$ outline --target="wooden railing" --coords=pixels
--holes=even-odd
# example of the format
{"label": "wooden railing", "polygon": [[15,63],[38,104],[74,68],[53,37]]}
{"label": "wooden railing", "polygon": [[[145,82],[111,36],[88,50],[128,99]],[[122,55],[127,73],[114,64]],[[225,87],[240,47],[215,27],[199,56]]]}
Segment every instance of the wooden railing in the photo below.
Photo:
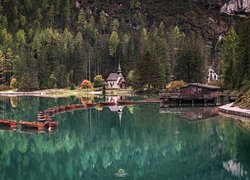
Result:
{"label": "wooden railing", "polygon": [[190,94],[173,93],[160,93],[160,99],[212,99],[216,98],[216,97],[209,94],[192,94],[188,95]]}

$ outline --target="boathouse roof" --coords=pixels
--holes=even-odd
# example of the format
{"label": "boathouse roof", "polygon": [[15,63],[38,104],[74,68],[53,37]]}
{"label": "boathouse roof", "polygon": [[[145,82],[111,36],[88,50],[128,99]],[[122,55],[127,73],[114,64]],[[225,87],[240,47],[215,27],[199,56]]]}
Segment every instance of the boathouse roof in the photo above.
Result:
{"label": "boathouse roof", "polygon": [[203,88],[214,90],[220,90],[221,88],[222,87],[207,85],[208,84],[196,83],[188,83],[188,84],[187,88],[189,86],[193,86]]}

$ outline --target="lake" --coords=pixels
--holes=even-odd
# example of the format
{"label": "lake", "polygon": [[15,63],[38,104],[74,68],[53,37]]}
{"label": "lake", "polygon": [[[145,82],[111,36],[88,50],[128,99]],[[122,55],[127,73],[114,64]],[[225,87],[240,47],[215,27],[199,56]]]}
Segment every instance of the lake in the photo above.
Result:
{"label": "lake", "polygon": [[[56,115],[53,119],[60,121],[58,128],[50,132],[40,132],[22,129],[10,130],[1,128],[0,133],[0,179],[26,180],[31,179],[87,179],[98,180],[103,179],[108,180],[113,179],[164,180],[169,179],[173,180],[194,179],[250,179],[250,130],[241,125],[236,120],[216,115],[214,108],[189,108],[161,109],[158,103],[148,105],[138,105],[119,107],[99,107],[85,110],[72,111]],[[5,98],[1,97],[0,102],[1,119],[30,120],[35,120],[38,112],[50,107],[80,103],[79,98],[45,98],[31,97]],[[115,176],[119,169],[123,169],[128,174],[123,178]]]}

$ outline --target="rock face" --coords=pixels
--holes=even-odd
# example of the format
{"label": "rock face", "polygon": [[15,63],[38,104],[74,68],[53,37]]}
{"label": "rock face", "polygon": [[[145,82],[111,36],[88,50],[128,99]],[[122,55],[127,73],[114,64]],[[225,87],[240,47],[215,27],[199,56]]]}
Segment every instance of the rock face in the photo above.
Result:
{"label": "rock face", "polygon": [[230,1],[224,4],[221,8],[221,13],[232,14],[241,14],[250,13],[250,0],[230,0]]}

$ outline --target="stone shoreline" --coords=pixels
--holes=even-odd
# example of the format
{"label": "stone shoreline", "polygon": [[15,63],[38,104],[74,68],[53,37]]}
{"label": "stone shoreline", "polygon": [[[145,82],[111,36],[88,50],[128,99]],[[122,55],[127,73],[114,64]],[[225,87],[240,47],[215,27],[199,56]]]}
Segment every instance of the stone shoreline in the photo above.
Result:
{"label": "stone shoreline", "polygon": [[47,93],[39,91],[32,91],[30,92],[0,92],[0,96],[6,96],[10,97],[21,96],[45,96]]}
{"label": "stone shoreline", "polygon": [[238,107],[233,107],[233,103],[229,103],[231,104],[222,105],[224,106],[219,107],[219,112],[223,114],[221,115],[227,114],[225,115],[229,115],[233,118],[238,118],[238,117],[242,119],[243,118],[245,120],[250,120],[250,110],[246,109],[242,109]]}

